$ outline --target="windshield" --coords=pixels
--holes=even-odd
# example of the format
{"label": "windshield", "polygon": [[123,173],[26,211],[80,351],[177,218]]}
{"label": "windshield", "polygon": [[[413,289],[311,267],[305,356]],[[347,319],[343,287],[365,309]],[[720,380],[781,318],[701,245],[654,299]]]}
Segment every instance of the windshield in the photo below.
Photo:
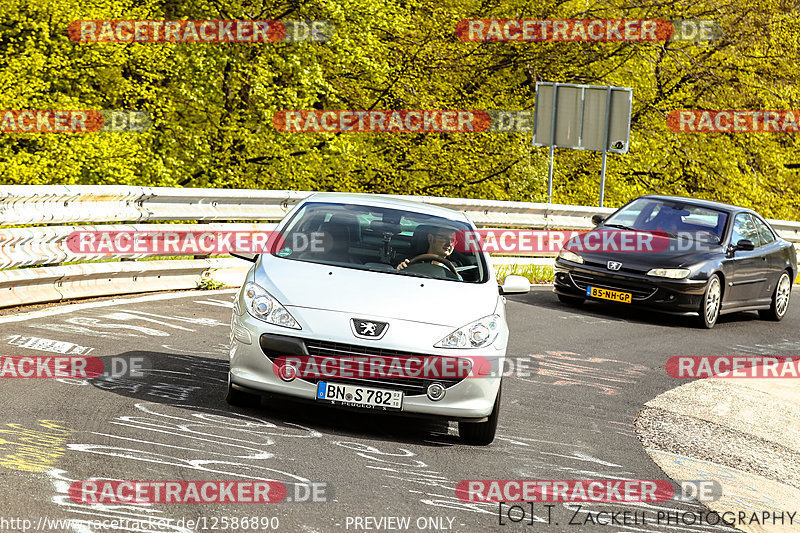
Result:
{"label": "windshield", "polygon": [[479,251],[455,250],[456,235],[475,230],[465,222],[398,209],[361,205],[310,202],[306,204],[293,216],[278,238],[272,240],[268,253],[286,259],[404,275],[472,283],[485,283],[489,277],[483,255]]}
{"label": "windshield", "polygon": [[681,202],[657,199],[642,198],[634,201],[629,204],[603,222],[604,226],[618,227],[640,231],[656,231],[663,232],[673,238],[683,237],[718,244],[722,241],[724,230],[728,215],[724,212]]}

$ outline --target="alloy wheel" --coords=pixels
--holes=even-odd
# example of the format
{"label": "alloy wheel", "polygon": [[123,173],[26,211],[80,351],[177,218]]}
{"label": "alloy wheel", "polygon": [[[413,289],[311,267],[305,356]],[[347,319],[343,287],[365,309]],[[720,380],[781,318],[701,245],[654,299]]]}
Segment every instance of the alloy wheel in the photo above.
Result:
{"label": "alloy wheel", "polygon": [[707,292],[705,304],[705,317],[708,324],[715,324],[718,314],[720,305],[721,293],[721,286],[718,278],[714,277],[709,283],[709,286]]}
{"label": "alloy wheel", "polygon": [[791,281],[788,274],[784,272],[780,279],[776,290],[775,305],[776,314],[781,317],[787,312],[791,289]]}

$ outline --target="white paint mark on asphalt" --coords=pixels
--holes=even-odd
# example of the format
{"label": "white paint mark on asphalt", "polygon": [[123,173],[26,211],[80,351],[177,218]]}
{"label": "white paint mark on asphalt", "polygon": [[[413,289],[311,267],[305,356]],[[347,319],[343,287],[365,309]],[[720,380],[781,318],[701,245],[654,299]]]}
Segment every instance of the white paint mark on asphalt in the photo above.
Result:
{"label": "white paint mark on asphalt", "polygon": [[172,321],[182,322],[205,326],[222,326],[229,327],[229,321],[223,322],[212,318],[200,317],[169,316],[168,316],[131,309],[126,309],[125,312],[130,313]]}
{"label": "white paint mark on asphalt", "polygon": [[233,308],[233,303],[229,301],[225,301],[213,299],[209,299],[204,301],[194,301],[193,303],[208,305],[224,307],[229,308]]}
{"label": "white paint mark on asphalt", "polygon": [[[273,444],[280,438],[322,438],[322,433],[296,424],[287,424],[283,427],[254,417],[227,411],[186,404],[136,403],[135,407],[139,412],[133,416],[120,416],[109,421],[111,427],[119,427],[124,432],[86,433],[101,439],[104,444],[88,442],[74,442],[67,445],[69,450],[115,458],[177,467],[189,470],[245,478],[307,483],[311,482],[302,476],[270,467],[277,457],[264,448]],[[127,442],[125,447],[109,445],[109,439],[118,439]],[[128,465],[123,461],[111,463],[127,473]],[[169,449],[180,450],[173,453]]]}
{"label": "white paint mark on asphalt", "polygon": [[207,351],[198,349],[185,349],[172,346],[165,344],[160,347],[175,352],[179,352],[187,355],[194,356],[203,354],[208,355],[218,355],[222,354],[227,355],[229,348],[227,344],[219,344],[215,347],[216,349],[211,351]]}
{"label": "white paint mark on asphalt", "polygon": [[503,440],[508,442],[512,444],[523,446],[530,446],[530,445],[520,441],[502,437],[496,437],[497,440]]}
{"label": "white paint mark on asphalt", "polygon": [[40,351],[55,353],[66,354],[85,355],[93,351],[95,348],[84,346],[69,342],[48,339],[31,336],[12,335],[7,337],[9,345]]}
{"label": "white paint mark on asphalt", "polygon": [[[66,470],[52,469],[46,472],[52,483],[57,495],[52,497],[51,501],[59,506],[61,510],[87,517],[77,519],[71,522],[71,529],[76,533],[95,533],[95,530],[79,520],[119,520],[140,521],[144,523],[149,521],[165,526],[158,528],[158,531],[177,533],[193,533],[193,531],[179,526],[165,517],[163,512],[149,503],[133,504],[135,503],[117,505],[109,504],[79,504],[72,501],[69,495],[69,486],[76,481],[98,481],[112,479],[108,478],[89,477],[84,479],[71,479]],[[145,533],[153,532],[154,529],[137,528],[124,530]]]}
{"label": "white paint mark on asphalt", "polygon": [[[253,454],[240,456],[232,455],[228,452],[215,452],[208,449],[189,448],[185,444],[179,445],[175,445],[135,438],[97,432],[93,432],[94,435],[104,436],[116,439],[136,442],[142,444],[168,448],[172,448],[192,452],[204,453],[238,459],[247,459],[260,460],[274,458],[274,454],[255,448],[226,443],[229,447],[236,447],[253,452]],[[219,444],[219,440],[204,439],[192,436],[194,440],[210,442]],[[150,431],[154,431],[174,436],[174,432],[155,430],[151,428],[142,428]],[[274,444],[274,440],[270,439],[266,439],[261,445],[266,446]],[[119,424],[135,427],[127,424]]]}
{"label": "white paint mark on asphalt", "polygon": [[[24,322],[36,318],[47,317],[70,313],[81,310],[139,303],[146,302],[170,300],[180,298],[197,297],[197,291],[185,291],[187,292],[150,295],[128,298],[115,298],[108,300],[93,302],[75,303],[24,313],[11,315],[0,317],[0,324],[19,322]],[[204,292],[204,294],[214,295],[231,294],[238,292],[239,289],[224,289]]]}
{"label": "white paint mark on asphalt", "polygon": [[579,321],[589,325],[601,324],[617,322],[629,322],[625,319],[613,318],[603,318],[595,317],[584,315],[564,315],[559,317],[560,319],[564,320],[568,320],[571,322]]}
{"label": "white paint mark on asphalt", "polygon": [[[105,377],[93,379],[90,383],[100,389],[110,391],[116,391],[123,394],[154,397],[172,401],[186,401],[190,399],[193,393],[202,389],[200,385],[194,386],[179,385],[173,382],[165,383],[153,383],[142,381],[138,381],[130,379]],[[153,374],[153,371],[148,371],[149,374]],[[192,380],[184,380],[189,381],[197,382]]]}
{"label": "white paint mark on asphalt", "polygon": [[[381,464],[366,464],[366,468],[383,472],[386,477],[424,487],[441,489],[444,494],[431,493],[423,493],[428,496],[432,496],[436,499],[421,498],[420,502],[428,505],[487,514],[495,514],[496,504],[479,502],[470,503],[460,501],[454,493],[458,482],[449,480],[445,475],[438,471],[431,470],[426,463],[415,458],[412,463],[395,459],[416,457],[415,453],[403,448],[396,448],[400,453],[382,451],[376,447],[356,442],[340,441],[332,441],[336,445],[354,451],[359,456],[370,461],[376,461]],[[409,488],[409,492],[422,493]]]}
{"label": "white paint mark on asphalt", "polygon": [[65,320],[69,323],[84,326],[92,326],[97,328],[110,329],[129,329],[153,336],[170,336],[170,334],[163,331],[145,327],[125,324],[101,323],[100,319],[87,317],[75,317]]}
{"label": "white paint mark on asphalt", "polygon": [[188,332],[194,332],[194,330],[166,322],[161,320],[157,320],[152,318],[142,316],[122,311],[124,312],[116,312],[101,316],[104,318],[121,321],[134,320],[140,320],[153,323]]}
{"label": "white paint mark on asphalt", "polygon": [[592,449],[592,447],[587,445],[582,445],[574,443],[569,443],[552,441],[518,436],[514,436],[514,440],[502,437],[495,437],[501,440],[505,440],[513,444],[517,444],[515,441],[519,440],[524,441],[547,444],[570,447],[575,447]]}
{"label": "white paint mark on asphalt", "polygon": [[114,332],[94,330],[86,327],[72,324],[31,324],[25,326],[33,328],[56,332],[67,333],[77,335],[85,335],[93,337],[99,337],[105,339],[116,339],[137,338],[142,336],[135,333],[118,331]]}
{"label": "white paint mark on asphalt", "polygon": [[770,355],[779,354],[788,355],[800,353],[800,340],[783,339],[779,342],[747,345],[742,344],[733,346],[732,349],[736,351],[754,355]]}
{"label": "white paint mark on asphalt", "polygon": [[621,468],[623,466],[615,463],[607,462],[600,459],[578,452],[574,452],[570,455],[566,455],[547,452],[539,452],[544,455],[548,455],[560,457],[571,459],[575,459],[587,462],[591,462],[605,466]]}
{"label": "white paint mark on asphalt", "polygon": [[529,378],[517,377],[520,381],[555,386],[578,386],[592,388],[605,395],[617,395],[625,385],[635,384],[638,377],[642,376],[648,370],[645,366],[611,358],[587,356],[567,351],[547,351],[543,354],[528,354],[538,364],[535,378]]}

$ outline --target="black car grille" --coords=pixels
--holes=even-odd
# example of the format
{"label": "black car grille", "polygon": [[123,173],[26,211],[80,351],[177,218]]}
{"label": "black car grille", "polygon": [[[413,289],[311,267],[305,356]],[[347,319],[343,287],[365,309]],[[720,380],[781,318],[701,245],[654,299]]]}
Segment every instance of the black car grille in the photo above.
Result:
{"label": "black car grille", "polygon": [[[358,356],[396,358],[402,361],[411,357],[424,358],[429,356],[423,354],[358,345],[310,339],[303,339],[304,343],[310,356],[321,357],[349,357]],[[431,383],[439,383],[448,388],[462,381],[462,379],[433,379],[388,377],[374,378],[340,378],[300,378],[304,381],[315,384],[320,381],[332,381],[339,383],[376,387],[402,391],[407,395],[425,395],[428,387]],[[273,361],[278,357],[267,355]]]}
{"label": "black car grille", "polygon": [[[630,267],[623,265],[618,272],[627,272],[635,274],[642,274],[646,273],[647,269],[637,268]],[[605,269],[607,268],[607,262],[597,262],[589,260],[585,260],[585,265],[587,266],[600,268]]]}
{"label": "black car grille", "polygon": [[633,300],[643,300],[649,298],[657,291],[657,287],[641,283],[637,284],[624,281],[607,278],[600,276],[573,272],[569,274],[575,286],[584,291],[590,286],[630,293]]}

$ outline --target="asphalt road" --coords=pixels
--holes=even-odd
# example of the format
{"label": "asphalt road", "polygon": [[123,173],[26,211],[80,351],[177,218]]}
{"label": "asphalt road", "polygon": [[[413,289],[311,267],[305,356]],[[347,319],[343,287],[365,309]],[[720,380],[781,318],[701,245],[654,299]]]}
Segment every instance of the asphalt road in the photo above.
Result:
{"label": "asphalt road", "polygon": [[[23,531],[2,520],[27,519],[42,531],[105,531],[95,526],[46,527],[39,519],[205,518],[205,531],[224,517],[279,517],[278,531],[403,531],[399,523],[363,521],[367,518],[408,517],[408,531],[728,531],[725,527],[656,524],[657,511],[701,511],[697,503],[583,505],[557,504],[549,513],[540,503],[517,525],[498,515],[498,503],[462,503],[453,491],[460,480],[472,479],[667,479],[644,451],[633,430],[633,421],[644,402],[684,382],[667,377],[663,365],[671,355],[716,355],[754,353],[800,354],[800,305],[794,303],[783,323],[762,322],[755,313],[727,315],[710,331],[696,329],[684,319],[593,303],[575,309],[561,305],[547,287],[537,287],[528,295],[509,298],[510,356],[530,361],[537,371],[526,377],[508,376],[504,383],[500,426],[495,444],[485,448],[466,446],[458,439],[455,425],[356,413],[282,400],[267,400],[260,408],[232,409],[224,402],[231,292],[193,292],[154,301],[118,300],[49,308],[21,319],[11,314],[0,318],[4,355],[47,355],[60,351],[107,358],[114,355],[152,360],[154,371],[141,378],[76,380],[66,379],[5,379],[0,385],[0,530]],[[71,502],[67,489],[72,482],[94,478],[128,480],[217,480],[266,479],[328,482],[333,490],[328,503],[96,505]],[[601,510],[644,512],[646,523],[637,525],[594,525],[586,519]],[[130,531],[204,531],[203,527],[161,529],[147,526]],[[242,527],[228,531],[263,531],[268,529]]]}

